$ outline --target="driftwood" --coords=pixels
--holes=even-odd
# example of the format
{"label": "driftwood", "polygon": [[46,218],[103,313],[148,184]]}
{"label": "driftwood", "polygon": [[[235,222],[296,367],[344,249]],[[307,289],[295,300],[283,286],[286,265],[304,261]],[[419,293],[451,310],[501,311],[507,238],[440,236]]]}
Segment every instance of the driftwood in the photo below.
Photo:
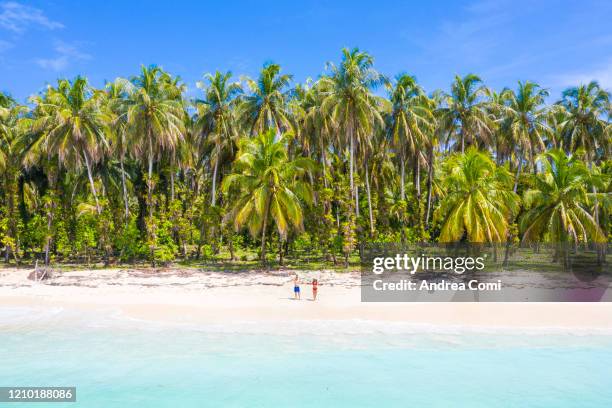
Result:
{"label": "driftwood", "polygon": [[28,276],[28,280],[39,281],[45,280],[53,278],[53,273],[50,269],[44,268],[39,268],[41,269],[36,269],[29,274]]}

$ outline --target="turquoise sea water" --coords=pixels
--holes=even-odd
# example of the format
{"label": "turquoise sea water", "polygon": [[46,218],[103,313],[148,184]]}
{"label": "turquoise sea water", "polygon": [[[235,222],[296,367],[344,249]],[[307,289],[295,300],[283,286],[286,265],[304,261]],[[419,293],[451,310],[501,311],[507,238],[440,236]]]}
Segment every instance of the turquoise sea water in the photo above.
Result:
{"label": "turquoise sea water", "polygon": [[65,407],[354,407],[612,407],[612,336],[604,333],[584,335],[558,332],[494,333],[407,326],[399,324],[356,321],[324,322],[251,323],[199,326],[157,324],[91,315],[72,316],[62,310],[49,310],[41,315],[25,309],[0,310],[0,386],[77,386],[77,403],[20,403],[7,406]]}

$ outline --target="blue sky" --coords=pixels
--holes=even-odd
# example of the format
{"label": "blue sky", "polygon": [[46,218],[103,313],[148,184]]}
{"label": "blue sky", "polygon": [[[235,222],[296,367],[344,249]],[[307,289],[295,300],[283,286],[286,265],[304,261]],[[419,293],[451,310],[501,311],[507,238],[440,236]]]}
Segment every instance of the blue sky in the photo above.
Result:
{"label": "blue sky", "polygon": [[60,77],[70,78],[83,73],[97,87],[116,77],[136,75],[141,64],[157,64],[182,77],[188,86],[190,95],[198,94],[194,84],[204,73],[219,69],[254,76],[265,61],[275,61],[298,82],[323,72],[327,61],[338,61],[341,47],[358,47],[374,55],[376,68],[391,78],[402,71],[413,74],[428,91],[438,88],[447,90],[454,74],[478,73],[490,87],[515,86],[518,80],[533,80],[550,89],[553,100],[565,86],[597,78],[608,90],[612,89],[612,0],[550,1],[497,0],[416,2],[400,1],[229,1],[158,2],[152,1],[0,1],[0,89],[23,101]]}

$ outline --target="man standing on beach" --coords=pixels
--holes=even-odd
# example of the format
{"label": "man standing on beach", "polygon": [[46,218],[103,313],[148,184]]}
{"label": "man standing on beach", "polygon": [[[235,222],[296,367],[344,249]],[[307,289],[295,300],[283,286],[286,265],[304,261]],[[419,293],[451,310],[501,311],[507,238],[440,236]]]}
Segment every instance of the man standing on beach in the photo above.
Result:
{"label": "man standing on beach", "polygon": [[301,299],[300,295],[300,291],[299,280],[297,273],[294,276],[293,282],[294,284],[294,299],[300,300]]}

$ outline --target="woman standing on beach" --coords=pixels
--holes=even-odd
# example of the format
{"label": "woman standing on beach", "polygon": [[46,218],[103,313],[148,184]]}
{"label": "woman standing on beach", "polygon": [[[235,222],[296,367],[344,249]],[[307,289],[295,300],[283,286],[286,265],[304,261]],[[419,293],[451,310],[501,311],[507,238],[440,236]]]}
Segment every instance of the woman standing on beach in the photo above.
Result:
{"label": "woman standing on beach", "polygon": [[296,275],[295,273],[293,281],[294,285],[294,299],[300,300],[301,299],[300,295],[300,291],[299,280],[297,273]]}
{"label": "woman standing on beach", "polygon": [[318,281],[316,278],[312,280],[312,287],[313,301],[316,301],[317,297],[318,285]]}

